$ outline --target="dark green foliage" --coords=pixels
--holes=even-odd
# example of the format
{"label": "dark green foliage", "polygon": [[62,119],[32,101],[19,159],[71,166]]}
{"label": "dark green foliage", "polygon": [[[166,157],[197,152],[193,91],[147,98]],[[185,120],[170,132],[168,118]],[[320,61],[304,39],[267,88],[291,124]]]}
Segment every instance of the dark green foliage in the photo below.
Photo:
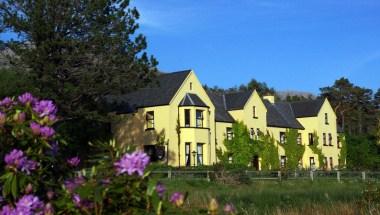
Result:
{"label": "dark green foliage", "polygon": [[306,97],[302,95],[290,95],[288,94],[285,99],[285,100],[289,102],[298,101],[311,100],[313,99],[311,95],[310,95]]}
{"label": "dark green foliage", "polygon": [[243,122],[235,122],[232,127],[233,132],[233,136],[231,140],[224,139],[224,145],[226,148],[226,152],[222,152],[221,150],[217,150],[217,155],[219,160],[223,163],[228,163],[228,158],[230,154],[233,157],[232,162],[234,164],[248,165],[252,159],[254,154],[259,154],[259,150],[256,143],[250,138],[249,132],[246,126]]}
{"label": "dark green foliage", "polygon": [[288,129],[286,132],[286,139],[285,144],[282,145],[285,151],[285,155],[287,159],[287,162],[286,167],[289,169],[297,169],[299,165],[299,162],[302,158],[305,150],[305,146],[301,144],[297,144],[297,142],[298,130],[294,129]]}
{"label": "dark green foliage", "polygon": [[[343,203],[348,205],[353,205],[353,208],[357,207],[356,202],[361,199],[362,191],[365,185],[361,183],[340,183],[329,180],[322,180],[313,182],[302,180],[289,180],[280,182],[265,180],[259,180],[247,185],[232,186],[229,184],[224,184],[199,180],[171,180],[166,182],[169,192],[180,191],[191,191],[188,199],[189,203],[186,207],[188,214],[198,214],[199,209],[207,205],[209,199],[204,196],[211,196],[217,199],[220,209],[220,214],[223,214],[223,206],[227,203],[232,203],[236,208],[239,214],[300,214],[302,211],[304,215],[313,214],[318,210],[325,209],[320,214],[330,214],[329,211],[336,211],[336,206]],[[335,213],[338,214],[344,214],[350,209],[344,208],[343,213]],[[352,214],[362,214],[353,212]]]}
{"label": "dark green foliage", "polygon": [[361,136],[346,136],[347,148],[347,167],[351,169],[361,169],[359,170],[373,169],[378,170],[380,167],[380,146],[376,144],[376,140],[374,136]]}
{"label": "dark green foliage", "polygon": [[219,93],[223,93],[240,92],[251,91],[256,90],[259,94],[260,96],[269,95],[276,95],[276,92],[274,88],[273,87],[269,87],[265,82],[260,82],[255,79],[250,79],[252,80],[245,85],[243,85],[243,84],[238,87],[237,86],[229,88],[230,89],[224,89],[217,86],[211,87],[206,86],[208,85],[204,85],[204,87],[207,91],[208,90]]}
{"label": "dark green foliage", "polygon": [[280,165],[279,160],[279,155],[278,150],[277,143],[273,137],[268,134],[264,135],[261,135],[260,138],[261,151],[260,155],[261,159],[261,169],[264,170],[273,170],[278,169]]}
{"label": "dark green foliage", "polygon": [[12,97],[13,96],[19,95],[25,92],[30,92],[36,95],[39,95],[38,91],[39,91],[33,84],[33,82],[29,76],[28,73],[16,71],[14,68],[2,68],[4,69],[0,69],[0,99],[4,98],[4,97],[8,96]]}
{"label": "dark green foliage", "polygon": [[125,93],[147,84],[155,72],[156,61],[153,57],[149,57],[144,51],[147,46],[145,36],[135,33],[139,26],[135,21],[140,17],[136,8],[130,8],[128,0],[109,0],[87,1],[36,0],[32,1],[22,0],[5,0],[0,3],[0,28],[19,34],[18,41],[13,41],[8,44],[18,57],[14,59],[18,68],[22,71],[28,71],[33,79],[33,84],[43,93],[42,97],[50,97],[57,102],[61,113],[64,117],[94,119],[100,118],[105,119],[103,113],[103,106],[99,102],[105,95]]}
{"label": "dark green foliage", "polygon": [[380,92],[373,100],[373,94],[372,90],[362,87],[356,86],[349,81],[349,80],[345,78],[340,79],[335,81],[335,83],[331,86],[320,88],[322,98],[323,97],[327,97],[331,103],[337,115],[338,119],[338,124],[350,135],[373,134],[375,131],[377,120],[379,116],[380,111],[377,105],[378,99]]}
{"label": "dark green foliage", "polygon": [[322,149],[319,144],[319,138],[316,132],[314,132],[313,135],[313,145],[309,145],[309,147],[315,155],[316,154],[317,154],[319,163],[319,168],[324,168],[325,164],[324,163],[324,157],[325,157],[322,151]]}
{"label": "dark green foliage", "polygon": [[345,135],[339,134],[338,138],[340,139],[341,149],[340,147],[339,160],[339,168],[344,168],[346,166],[347,154],[347,145],[346,140],[344,136]]}

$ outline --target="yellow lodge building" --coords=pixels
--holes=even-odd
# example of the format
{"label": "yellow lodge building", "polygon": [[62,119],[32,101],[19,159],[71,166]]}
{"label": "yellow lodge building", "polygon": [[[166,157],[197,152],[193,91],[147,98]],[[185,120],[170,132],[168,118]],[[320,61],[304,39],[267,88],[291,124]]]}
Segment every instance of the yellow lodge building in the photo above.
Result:
{"label": "yellow lodge building", "polygon": [[[274,137],[279,151],[279,159],[282,166],[286,166],[286,158],[284,150],[281,145],[285,143],[286,138],[285,133],[288,129],[297,129],[299,134],[297,142],[306,146],[301,164],[303,168],[319,167],[318,157],[308,146],[313,145],[317,134],[320,147],[324,155],[325,169],[332,169],[337,167],[340,148],[337,131],[336,116],[332,107],[327,99],[302,101],[298,102],[276,102],[273,96],[267,96],[261,97],[256,91],[232,93],[216,93],[206,91],[192,69],[170,73],[162,73],[147,87],[125,95],[107,97],[107,101],[116,117],[112,125],[112,131],[117,143],[123,146],[130,144],[145,150],[150,156],[152,161],[158,161],[173,166],[185,167],[214,164],[218,162],[216,154],[217,149],[225,150],[223,143],[225,139],[233,138],[232,124],[237,121],[241,121],[247,126],[251,138],[255,138],[262,133],[268,133]],[[255,168],[260,169],[260,158],[252,155],[252,164]]]}

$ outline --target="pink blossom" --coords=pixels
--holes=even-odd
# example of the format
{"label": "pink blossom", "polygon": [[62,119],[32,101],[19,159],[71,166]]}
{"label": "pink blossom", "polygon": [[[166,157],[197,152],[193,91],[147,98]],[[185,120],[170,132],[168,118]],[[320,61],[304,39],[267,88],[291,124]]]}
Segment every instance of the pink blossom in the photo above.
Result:
{"label": "pink blossom", "polygon": [[73,157],[67,160],[67,162],[70,166],[75,167],[77,167],[78,166],[80,162],[80,158],[76,156],[77,157]]}
{"label": "pink blossom", "polygon": [[136,151],[131,154],[127,154],[123,155],[121,159],[118,161],[114,163],[118,175],[126,173],[129,175],[131,175],[136,172],[139,176],[143,176],[145,168],[148,164],[149,163],[149,159],[148,155],[143,152],[139,151]]}

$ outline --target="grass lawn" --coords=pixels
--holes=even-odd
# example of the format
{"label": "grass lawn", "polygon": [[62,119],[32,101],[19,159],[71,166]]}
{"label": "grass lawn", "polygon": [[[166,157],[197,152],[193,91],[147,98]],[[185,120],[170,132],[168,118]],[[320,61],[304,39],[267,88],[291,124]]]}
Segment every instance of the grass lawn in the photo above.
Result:
{"label": "grass lawn", "polygon": [[362,192],[366,186],[365,184],[357,181],[339,183],[335,181],[325,180],[311,182],[306,180],[268,181],[254,181],[248,185],[227,185],[214,182],[192,180],[164,180],[163,182],[167,187],[170,194],[175,191],[188,192],[188,198],[184,206],[183,214],[205,214],[208,203],[211,198],[216,198],[219,204],[220,212],[225,203],[233,203],[240,214],[342,214],[362,214],[358,211],[361,206]]}

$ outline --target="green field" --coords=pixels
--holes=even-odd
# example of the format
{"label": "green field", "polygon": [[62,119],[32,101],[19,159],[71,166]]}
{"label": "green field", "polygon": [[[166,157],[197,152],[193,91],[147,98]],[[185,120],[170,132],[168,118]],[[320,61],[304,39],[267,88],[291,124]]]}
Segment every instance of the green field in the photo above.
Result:
{"label": "green field", "polygon": [[164,180],[163,182],[167,187],[170,194],[175,191],[188,192],[189,194],[183,209],[183,214],[207,214],[206,210],[208,203],[211,198],[216,198],[219,204],[220,212],[222,214],[222,208],[225,203],[233,203],[240,214],[337,214],[363,214],[362,210],[365,208],[363,201],[363,191],[368,185],[356,181],[339,183],[335,181],[328,180],[314,181],[314,182],[303,180],[271,181],[254,181],[248,185],[227,185],[214,182],[210,182],[198,180]]}

